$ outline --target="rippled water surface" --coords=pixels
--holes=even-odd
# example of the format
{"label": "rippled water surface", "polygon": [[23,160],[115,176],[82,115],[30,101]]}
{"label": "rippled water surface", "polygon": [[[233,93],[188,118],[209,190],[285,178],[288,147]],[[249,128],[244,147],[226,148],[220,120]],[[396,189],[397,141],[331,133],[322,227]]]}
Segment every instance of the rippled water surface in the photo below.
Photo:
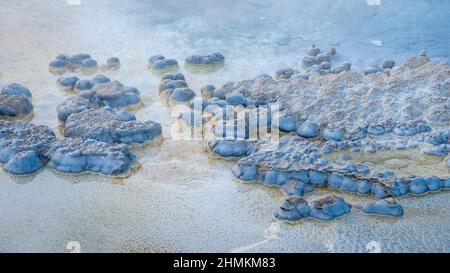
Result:
{"label": "rippled water surface", "polygon": [[[161,145],[134,149],[142,167],[126,179],[114,179],[96,175],[71,176],[58,174],[46,169],[31,177],[11,177],[0,170],[0,251],[50,251],[65,252],[68,241],[78,241],[83,252],[106,251],[172,251],[246,251],[315,252],[366,251],[370,241],[380,242],[381,251],[450,251],[450,193],[442,193],[403,198],[401,202],[405,210],[405,217],[398,219],[370,217],[356,210],[339,220],[328,223],[309,220],[293,225],[274,221],[271,215],[285,197],[277,189],[236,182],[229,171],[234,162],[210,159],[202,150],[200,143],[172,140],[170,133],[173,119],[169,109],[156,97],[159,78],[146,70],[147,58],[156,53],[182,61],[189,54],[221,51],[226,57],[226,67],[211,73],[194,74],[181,68],[190,86],[195,90],[205,83],[222,84],[227,81],[251,78],[262,72],[272,74],[275,69],[283,66],[300,67],[299,60],[312,43],[325,48],[335,46],[343,60],[350,60],[356,68],[386,56],[401,62],[405,57],[426,49],[430,58],[448,61],[449,26],[449,1],[338,1],[173,1],[119,1],[69,0],[23,1],[1,0],[0,5],[0,85],[18,82],[30,88],[33,94],[34,114],[32,122],[47,125],[59,132],[55,107],[69,96],[56,88],[56,77],[47,71],[48,62],[61,53],[89,52],[101,65],[109,56],[118,56],[123,64],[120,70],[102,72],[111,78],[136,87],[142,92],[144,107],[136,111],[138,120],[151,119],[162,123],[164,140]],[[355,204],[367,198],[340,193]],[[320,190],[306,198],[315,198],[328,193]]]}

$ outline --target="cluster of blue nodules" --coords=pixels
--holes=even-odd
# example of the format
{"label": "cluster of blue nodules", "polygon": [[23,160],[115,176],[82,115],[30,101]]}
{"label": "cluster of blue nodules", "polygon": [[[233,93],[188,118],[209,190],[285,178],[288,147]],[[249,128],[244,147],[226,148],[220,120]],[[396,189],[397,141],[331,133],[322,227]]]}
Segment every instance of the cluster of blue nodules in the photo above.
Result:
{"label": "cluster of blue nodules", "polygon": [[92,59],[90,55],[83,53],[71,55],[70,56],[62,54],[56,57],[57,58],[49,63],[49,72],[57,74],[63,74],[68,71],[76,71],[80,70],[84,72],[89,72],[87,73],[93,72],[98,69],[98,64],[96,60]]}
{"label": "cluster of blue nodules", "polygon": [[361,210],[365,213],[369,214],[384,215],[398,217],[402,216],[404,213],[404,211],[402,207],[395,199],[391,198],[386,198],[384,199],[378,200],[374,202],[368,202],[364,203],[362,208]]}
{"label": "cluster of blue nodules", "polygon": [[186,58],[185,61],[187,64],[197,66],[195,65],[203,66],[207,66],[220,64],[224,63],[225,58],[222,54],[218,52],[216,52],[206,55],[192,55]]}
{"label": "cluster of blue nodules", "polygon": [[[390,196],[401,196],[409,193],[416,194],[421,194],[431,191],[436,191],[443,188],[448,188],[449,178],[439,178],[435,176],[417,177],[395,178],[392,171],[388,171],[381,173],[371,172],[366,164],[350,164],[332,167],[321,157],[319,151],[324,152],[324,148],[330,147],[326,144],[313,147],[310,142],[293,136],[285,136],[280,139],[280,147],[287,147],[287,150],[263,151],[252,153],[241,159],[233,168],[233,175],[242,180],[256,180],[268,185],[275,185],[288,194],[302,195],[313,187],[320,187],[327,186],[332,189],[363,194],[370,194],[380,199],[386,198]],[[294,168],[290,166],[301,163],[307,166]],[[228,140],[227,144],[230,148],[236,143]],[[213,152],[226,157],[227,153],[219,154],[220,150]],[[294,148],[295,143],[301,144],[304,146]],[[294,139],[298,142],[289,142]]]}
{"label": "cluster of blue nodules", "polygon": [[450,186],[450,177],[444,178],[440,178],[436,176],[427,176],[423,177],[415,177],[399,178],[395,178],[392,182],[392,186],[389,188],[393,195],[399,197],[405,195],[409,193],[414,194],[422,194],[426,193],[430,191],[433,192],[438,191],[441,189],[448,189]]}
{"label": "cluster of blue nodules", "polygon": [[112,81],[107,77],[101,74],[96,74],[93,78],[89,79],[79,79],[78,77],[74,76],[64,76],[60,77],[57,81],[58,86],[63,90],[66,91],[75,91],[79,92],[88,90],[92,89],[95,85]]}
{"label": "cluster of blue nodules", "polygon": [[385,72],[390,70],[391,69],[395,66],[395,61],[391,59],[384,59],[381,65],[382,66],[380,66],[376,64],[372,64],[366,67],[363,71],[365,75],[382,72],[385,71]]}
{"label": "cluster of blue nodules", "polygon": [[313,206],[309,206],[308,202],[300,196],[296,195],[292,195],[287,198],[282,204],[279,209],[275,212],[274,217],[278,219],[283,220],[293,221],[300,220],[307,217],[312,217],[316,219],[328,221],[333,220],[337,217],[343,216],[351,211],[352,206],[349,204],[342,198],[338,196],[327,196],[319,200],[313,201]]}
{"label": "cluster of blue nodules", "polygon": [[155,55],[151,57],[150,57],[148,61],[149,63],[149,67],[154,71],[159,71],[163,72],[164,71],[173,70],[178,68],[178,62],[174,59],[166,59],[164,56],[160,55]]}
{"label": "cluster of blue nodules", "polygon": [[333,73],[336,74],[340,73],[344,71],[349,71],[351,68],[351,63],[346,62],[339,66],[332,68],[331,62],[333,58],[337,53],[335,48],[331,48],[329,52],[324,53],[318,48],[313,44],[307,55],[303,57],[302,62],[304,66],[308,67],[310,72],[316,73],[322,75]]}
{"label": "cluster of blue nodules", "polygon": [[[91,79],[85,79],[79,80],[73,79],[71,83],[75,82],[74,87],[77,92],[79,92],[79,96],[73,98],[69,98],[58,107],[58,116],[59,120],[64,122],[69,115],[90,108],[97,108],[105,106],[116,107],[125,107],[131,105],[136,105],[140,103],[140,91],[134,87],[126,86],[116,81],[113,82],[108,78],[102,75],[98,75]],[[62,77],[60,83],[68,81],[67,77]]]}
{"label": "cluster of blue nodules", "polygon": [[179,72],[165,72],[161,77],[161,81],[159,85],[159,94],[165,96],[172,102],[179,103],[183,103],[190,102],[196,95],[194,91],[188,87],[188,85],[183,74]]}

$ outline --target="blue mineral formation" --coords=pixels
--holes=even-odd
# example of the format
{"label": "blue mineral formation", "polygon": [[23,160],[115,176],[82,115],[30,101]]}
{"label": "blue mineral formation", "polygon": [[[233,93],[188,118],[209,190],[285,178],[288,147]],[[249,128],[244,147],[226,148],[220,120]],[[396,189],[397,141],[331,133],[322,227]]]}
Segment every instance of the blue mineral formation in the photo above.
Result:
{"label": "blue mineral formation", "polygon": [[8,95],[22,95],[27,97],[31,97],[32,95],[29,89],[24,86],[17,83],[13,83],[5,86],[1,89],[1,94]]}
{"label": "blue mineral formation", "polygon": [[54,60],[50,62],[48,68],[51,73],[58,74],[63,74],[68,71],[75,72],[81,71],[85,73],[93,73],[98,69],[98,65],[96,60],[92,59],[90,55],[85,53],[79,53],[72,55],[67,55],[61,54],[57,56]]}
{"label": "blue mineral formation", "polygon": [[37,126],[31,123],[23,121],[10,121],[0,120],[0,162],[6,164],[2,167],[8,173],[20,175],[29,174],[37,171],[42,168],[47,157],[47,152],[50,146],[56,139],[54,132],[48,126]]}
{"label": "blue mineral formation", "polygon": [[59,88],[63,91],[74,91],[74,87],[77,81],[79,81],[79,78],[75,76],[64,76],[59,78],[58,77],[57,83]]}
{"label": "blue mineral formation", "polygon": [[319,200],[314,201],[313,205],[311,209],[311,216],[317,219],[322,220],[333,220],[337,217],[344,215],[350,212],[352,206],[344,201],[346,200],[341,197],[333,195],[334,196],[327,196]]}
{"label": "blue mineral formation", "polygon": [[221,64],[223,64],[225,60],[225,58],[222,54],[218,52],[215,52],[210,54],[204,55],[192,55],[186,58],[185,61],[186,64],[194,66],[213,66]]}
{"label": "blue mineral formation", "polygon": [[402,216],[404,212],[402,207],[395,199],[391,198],[384,198],[386,199],[381,199],[377,201],[364,203],[362,210],[365,213],[370,214],[385,215],[398,217]]}
{"label": "blue mineral formation", "polygon": [[133,165],[137,163],[134,155],[125,144],[118,144],[114,145],[90,139],[88,140],[66,138],[53,143],[49,150],[49,158],[48,166],[60,172],[69,173],[74,173],[91,172],[117,176],[128,172]]}
{"label": "blue mineral formation", "polygon": [[287,198],[282,204],[278,210],[274,214],[274,218],[281,220],[293,221],[297,221],[310,216],[310,208],[307,201],[298,195],[292,195]]}
{"label": "blue mineral formation", "polygon": [[106,64],[108,69],[112,70],[116,70],[119,69],[121,64],[119,58],[117,57],[111,57],[107,59],[107,64]]}
{"label": "blue mineral formation", "polygon": [[170,100],[176,102],[185,102],[189,101],[195,97],[195,93],[192,89],[185,87],[181,87],[183,88],[177,88],[173,89],[173,91],[170,95]]}
{"label": "blue mineral formation", "polygon": [[64,136],[69,137],[87,139],[94,139],[100,141],[111,143],[123,143],[127,144],[136,143],[142,143],[153,140],[161,135],[161,126],[159,123],[152,121],[141,122],[134,120],[134,115],[116,111],[108,107],[97,109],[87,109],[80,112],[69,115],[64,126]]}
{"label": "blue mineral formation", "polygon": [[29,114],[33,111],[33,106],[31,102],[27,96],[22,95],[18,95],[0,94],[0,116],[11,117],[21,117],[25,116]]}
{"label": "blue mineral formation", "polygon": [[94,97],[98,104],[113,107],[122,107],[130,105],[135,105],[140,103],[140,91],[133,87],[128,87],[123,85],[117,81],[111,81],[113,82],[98,83],[91,89],[89,93],[86,93],[82,96],[89,97]]}
{"label": "blue mineral formation", "polygon": [[80,96],[75,96],[77,97],[72,97],[68,99],[61,104],[57,107],[58,116],[58,120],[62,121],[60,122],[65,122],[67,119],[71,114],[80,112],[87,109],[91,109],[96,108],[96,104],[91,101],[90,100]]}
{"label": "blue mineral formation", "polygon": [[149,58],[149,67],[150,67],[152,71],[163,73],[171,70],[175,70],[179,68],[178,63],[175,59],[166,59],[164,56],[160,55],[155,55]]}

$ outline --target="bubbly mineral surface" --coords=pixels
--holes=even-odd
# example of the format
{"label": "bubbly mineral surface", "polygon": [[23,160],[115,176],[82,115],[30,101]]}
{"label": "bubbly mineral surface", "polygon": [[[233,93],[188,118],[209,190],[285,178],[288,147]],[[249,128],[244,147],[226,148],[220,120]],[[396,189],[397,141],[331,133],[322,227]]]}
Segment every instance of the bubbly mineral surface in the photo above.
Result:
{"label": "bubbly mineral surface", "polygon": [[[424,53],[417,57],[412,57],[396,68],[393,60],[385,60],[382,65],[383,69],[389,69],[388,73],[381,70],[371,73],[352,71],[349,66],[338,73],[319,73],[310,69],[307,75],[291,69],[281,69],[276,72],[276,80],[265,74],[254,79],[228,83],[213,91],[214,99],[225,100],[226,105],[246,107],[243,111],[233,107],[232,112],[213,112],[215,136],[226,137],[221,140],[217,139],[209,143],[209,151],[221,157],[242,157],[232,169],[233,174],[242,181],[259,181],[267,185],[279,187],[285,194],[303,196],[317,187],[354,193],[374,195],[379,201],[365,203],[360,210],[369,214],[403,216],[403,209],[395,199],[408,194],[421,194],[447,188],[450,177],[448,157],[450,150],[450,103],[449,99],[450,67],[448,63],[432,61]],[[248,107],[266,106],[273,113],[267,118],[268,126],[280,133],[282,138],[274,140],[259,140],[256,146],[254,140],[249,140],[249,125],[238,127],[239,116],[248,118]],[[286,210],[287,205],[305,207],[305,202],[289,198],[276,214],[279,219],[301,219],[306,216],[296,209]],[[310,215],[323,220],[330,220],[341,214],[325,213],[321,207],[313,206]],[[321,57],[318,49],[313,47],[308,56],[316,58]],[[204,95],[204,109],[213,101]],[[278,107],[275,111],[270,108],[275,102]],[[210,113],[203,112],[203,117],[209,117]],[[340,198],[334,198],[336,202],[341,203]],[[324,205],[333,203],[327,199]],[[322,65],[322,70],[330,67]],[[332,53],[325,55],[331,58]]]}
{"label": "bubbly mineral surface", "polygon": [[33,106],[31,102],[27,96],[23,95],[15,95],[5,94],[1,93],[0,96],[0,116],[13,117],[20,117],[25,116],[29,114],[33,111]]}
{"label": "bubbly mineral surface", "polygon": [[68,173],[77,173],[88,172],[101,173],[107,175],[118,175],[126,173],[136,162],[135,156],[125,144],[119,144],[113,145],[91,139],[87,140],[75,139],[66,138],[53,143],[49,150],[49,155],[50,159],[48,165],[49,167],[61,172]]}
{"label": "bubbly mineral surface", "polygon": [[100,141],[112,143],[123,143],[127,144],[136,143],[142,143],[153,140],[161,135],[161,126],[159,123],[152,121],[146,121],[144,122],[136,121],[134,115],[125,111],[116,111],[108,107],[97,109],[86,109],[80,112],[71,114],[66,120],[64,128],[64,136],[69,137],[87,139],[94,139]]}
{"label": "bubbly mineral surface", "polygon": [[31,123],[23,121],[10,121],[0,120],[0,162],[5,164],[2,168],[7,172],[13,174],[25,174],[32,173],[41,169],[44,165],[45,160],[48,158],[48,150],[50,146],[56,139],[54,132],[48,126],[37,126]]}

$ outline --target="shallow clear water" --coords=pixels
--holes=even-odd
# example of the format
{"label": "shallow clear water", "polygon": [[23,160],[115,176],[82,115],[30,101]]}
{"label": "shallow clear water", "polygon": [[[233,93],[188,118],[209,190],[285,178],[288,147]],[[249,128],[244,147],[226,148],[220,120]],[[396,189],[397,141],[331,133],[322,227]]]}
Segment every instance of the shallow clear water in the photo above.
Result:
{"label": "shallow clear water", "polygon": [[[68,241],[78,241],[83,252],[106,251],[295,251],[354,251],[363,252],[371,241],[379,241],[382,251],[450,251],[450,193],[442,193],[401,199],[406,215],[400,219],[383,218],[366,216],[356,210],[336,222],[305,221],[294,225],[275,222],[271,215],[285,197],[276,189],[234,181],[230,171],[232,162],[209,159],[197,143],[171,140],[170,129],[173,120],[169,109],[157,97],[158,78],[146,69],[148,56],[162,54],[182,61],[188,54],[221,51],[227,57],[225,67],[215,72],[195,74],[182,70],[194,91],[207,82],[219,85],[227,81],[250,78],[260,73],[272,74],[275,69],[284,66],[300,67],[299,60],[313,42],[324,49],[335,45],[343,60],[350,60],[357,67],[387,56],[399,62],[425,48],[432,59],[448,60],[450,35],[448,31],[449,1],[381,1],[381,5],[369,5],[380,1],[289,1],[109,1],[81,0],[81,5],[67,5],[77,0],[18,1],[2,0],[0,4],[0,85],[18,81],[31,89],[35,111],[32,122],[49,126],[59,131],[55,107],[69,96],[56,88],[56,77],[47,71],[48,62],[61,53],[89,52],[101,65],[110,56],[118,56],[122,63],[121,70],[103,73],[112,78],[139,88],[143,97],[144,107],[136,112],[138,120],[151,119],[163,124],[164,141],[161,146],[134,149],[143,167],[126,179],[113,179],[95,175],[72,176],[57,174],[47,169],[32,177],[14,178],[0,171],[0,251],[50,251],[65,252]],[[356,204],[362,197],[339,193]],[[325,191],[317,191],[306,199],[324,196]]]}

